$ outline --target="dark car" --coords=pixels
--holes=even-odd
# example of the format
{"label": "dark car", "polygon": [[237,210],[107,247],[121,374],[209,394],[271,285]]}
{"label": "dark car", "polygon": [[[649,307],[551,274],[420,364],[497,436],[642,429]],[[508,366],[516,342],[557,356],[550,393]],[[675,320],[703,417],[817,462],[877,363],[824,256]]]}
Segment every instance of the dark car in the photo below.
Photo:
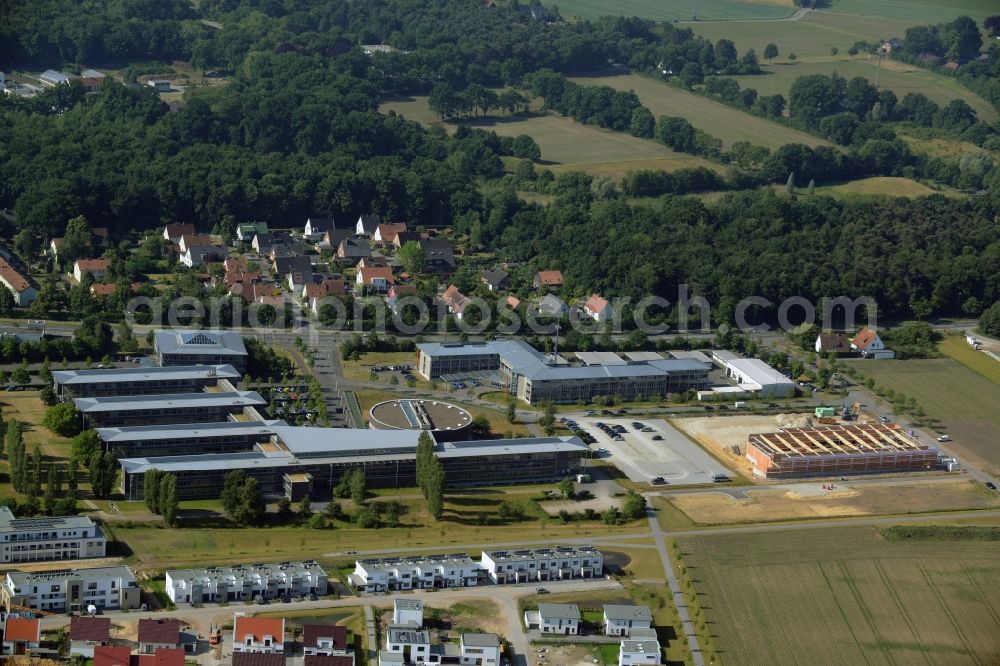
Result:
{"label": "dark car", "polygon": [[651,439],[654,441],[662,441],[663,439],[663,437],[662,436],[657,434],[658,435],[654,435]]}
{"label": "dark car", "polygon": [[985,482],[985,484],[988,488],[992,490],[996,490],[997,486],[991,481],[989,481]]}
{"label": "dark car", "polygon": [[651,483],[655,485],[662,485],[666,483],[665,479],[661,476],[657,476],[657,477],[652,478]]}

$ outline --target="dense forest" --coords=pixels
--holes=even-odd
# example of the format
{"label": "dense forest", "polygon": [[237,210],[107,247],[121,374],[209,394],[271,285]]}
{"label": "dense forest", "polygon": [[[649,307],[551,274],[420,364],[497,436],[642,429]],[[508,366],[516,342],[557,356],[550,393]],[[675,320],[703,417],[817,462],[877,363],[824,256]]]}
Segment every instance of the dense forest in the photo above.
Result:
{"label": "dense forest", "polygon": [[[983,188],[986,195],[966,200],[935,198],[842,203],[823,197],[790,197],[765,190],[734,193],[712,205],[672,194],[711,189],[749,189],[768,183],[826,182],[868,174],[925,175],[948,167],[947,182],[959,180],[958,165],[940,166],[912,155],[886,124],[887,115],[951,132],[994,132],[957,104],[932,108],[919,99],[895,101],[860,82],[831,76],[797,82],[787,101],[792,118],[848,147],[846,151],[790,145],[772,151],[740,143],[723,152],[719,141],[696,130],[684,118],[654,118],[632,94],[568,83],[564,75],[620,62],[643,71],[686,72],[685,80],[701,80],[703,73],[737,74],[757,71],[755,53],[738,54],[727,40],[712,44],[684,29],[635,19],[607,18],[595,23],[540,22],[515,7],[491,8],[462,0],[319,1],[207,0],[200,3],[109,0],[100,9],[70,0],[17,2],[0,19],[0,61],[17,67],[119,66],[127,79],[155,61],[189,60],[196,68],[225,70],[228,83],[191,89],[173,113],[148,86],[124,86],[109,79],[91,96],[77,86],[61,86],[28,100],[6,96],[0,99],[0,206],[14,208],[18,220],[1,231],[30,257],[77,215],[117,233],[185,220],[227,235],[239,221],[261,219],[292,227],[311,215],[351,216],[370,211],[419,225],[452,225],[503,258],[563,269],[571,285],[612,295],[672,294],[678,282],[723,304],[755,293],[776,301],[786,296],[871,295],[891,314],[976,313],[1000,297],[999,170],[983,163],[966,185]],[[631,174],[618,184],[580,174],[535,170],[538,147],[527,137],[511,139],[461,126],[453,135],[377,111],[382,96],[396,91],[442,92],[442,85],[471,96],[486,87],[510,86],[541,96],[554,111],[728,163],[725,179],[705,169]],[[514,187],[548,193],[555,199],[545,207],[519,201]],[[755,107],[760,101],[713,82],[712,92]],[[367,56],[356,45],[383,42],[399,50]],[[631,205],[621,195],[668,195],[655,204]],[[516,167],[502,162],[504,156],[522,157]]]}

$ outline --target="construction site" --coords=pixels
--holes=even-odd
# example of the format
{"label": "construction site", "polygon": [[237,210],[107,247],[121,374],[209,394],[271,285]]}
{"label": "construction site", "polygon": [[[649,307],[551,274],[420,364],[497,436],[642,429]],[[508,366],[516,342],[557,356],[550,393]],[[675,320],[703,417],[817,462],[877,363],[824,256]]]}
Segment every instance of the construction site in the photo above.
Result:
{"label": "construction site", "polygon": [[752,463],[754,476],[768,478],[781,478],[849,474],[922,471],[934,469],[938,466],[938,450],[908,435],[898,424],[869,423],[859,424],[788,428],[772,432],[750,434],[747,441],[746,458]]}

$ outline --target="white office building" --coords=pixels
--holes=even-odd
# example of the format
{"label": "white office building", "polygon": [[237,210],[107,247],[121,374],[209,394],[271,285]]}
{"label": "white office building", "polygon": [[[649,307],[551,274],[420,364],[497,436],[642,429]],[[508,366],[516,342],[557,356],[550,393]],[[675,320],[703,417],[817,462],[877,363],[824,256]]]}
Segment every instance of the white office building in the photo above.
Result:
{"label": "white office building", "polygon": [[392,558],[357,560],[354,573],[350,577],[350,582],[358,591],[369,592],[429,588],[462,587],[479,585],[481,567],[464,553],[450,555],[430,556],[423,558]]}
{"label": "white office building", "polygon": [[171,570],[166,571],[166,594],[175,603],[205,603],[243,601],[251,601],[258,597],[268,600],[289,596],[324,595],[328,592],[328,575],[316,561],[286,562],[278,564],[257,564],[248,566],[212,567],[203,569]]}
{"label": "white office building", "polygon": [[126,566],[104,567],[29,573],[25,572],[9,572],[6,576],[2,590],[2,603],[18,605],[45,611],[86,611],[90,605],[100,609],[134,609],[140,606],[140,589],[131,570]]}
{"label": "white office building", "polygon": [[567,547],[558,546],[554,548],[542,548],[515,550],[483,551],[480,564],[492,582],[501,584],[537,581],[562,580],[574,578],[590,578],[602,575],[603,569],[603,554],[591,546]]}
{"label": "white office building", "polygon": [[0,562],[4,564],[103,557],[106,553],[106,538],[101,529],[89,518],[81,516],[30,518],[16,518],[8,507],[0,507]]}

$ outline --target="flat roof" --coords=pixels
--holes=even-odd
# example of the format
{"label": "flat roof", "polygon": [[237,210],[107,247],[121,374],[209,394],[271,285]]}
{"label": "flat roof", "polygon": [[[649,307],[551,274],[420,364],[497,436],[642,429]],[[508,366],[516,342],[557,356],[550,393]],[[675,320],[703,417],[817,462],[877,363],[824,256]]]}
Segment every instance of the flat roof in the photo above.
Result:
{"label": "flat roof", "polygon": [[638,361],[661,360],[665,357],[658,352],[652,351],[634,351],[630,352],[623,352],[624,357],[629,360]]}
{"label": "flat roof", "polygon": [[208,379],[213,378],[238,379],[242,376],[230,365],[205,365],[201,366],[185,366],[141,368],[75,370],[59,370],[51,371],[56,384],[67,385],[156,381],[171,381],[191,379]]}
{"label": "flat roof", "polygon": [[83,516],[16,518],[8,507],[0,506],[0,532],[8,532],[12,533],[54,529],[85,529],[95,527],[94,523],[90,518]]}
{"label": "flat roof", "polygon": [[237,333],[232,331],[192,330],[158,330],[154,332],[156,348],[160,354],[226,354],[242,356],[246,356],[247,352],[241,336]]}
{"label": "flat roof", "polygon": [[170,570],[166,572],[173,579],[211,581],[238,580],[265,580],[278,579],[307,573],[328,574],[315,560],[305,560],[303,561],[288,561],[277,563],[261,563],[249,565],[238,564],[227,567],[210,567],[195,569],[184,569]]}
{"label": "flat roof", "polygon": [[197,470],[209,471],[279,467],[298,464],[298,460],[286,451],[272,452],[255,451],[251,452],[235,452],[216,454],[209,454],[131,458],[125,458],[118,460],[126,474],[144,473],[152,469],[176,473]]}
{"label": "flat roof", "polygon": [[328,454],[389,455],[392,449],[415,450],[421,431],[409,430],[392,430],[324,428],[293,426],[276,426],[271,429],[291,453],[312,458],[317,454]]}
{"label": "flat roof", "polygon": [[761,387],[782,385],[795,386],[794,382],[779,371],[760,359],[744,358],[738,358],[725,361],[727,367],[738,372],[751,382]]}
{"label": "flat roof", "polygon": [[499,639],[496,634],[488,633],[462,633],[461,638],[461,644],[476,647],[499,647]]}
{"label": "flat roof", "polygon": [[661,649],[658,641],[653,639],[645,640],[622,640],[621,647],[622,652],[634,654],[659,654]]}
{"label": "flat roof", "polygon": [[873,424],[837,425],[812,428],[788,428],[774,432],[748,435],[748,444],[756,447],[771,458],[806,458],[850,455],[855,456],[908,453],[936,453],[935,449],[912,438],[897,424]]}
{"label": "flat roof", "polygon": [[118,566],[52,570],[36,572],[7,572],[7,578],[16,586],[34,582],[60,580],[71,578],[91,579],[102,578],[123,578],[127,580],[135,580],[133,573],[126,565]]}
{"label": "flat roof", "polygon": [[520,549],[483,551],[483,556],[489,557],[495,562],[524,561],[565,557],[594,556],[603,556],[601,551],[591,546],[584,545],[580,546],[557,546],[549,548],[544,547]]}
{"label": "flat roof", "polygon": [[519,438],[491,440],[477,440],[441,443],[437,448],[436,453],[439,458],[461,457],[476,455],[513,455],[533,453],[581,452],[590,450],[577,436],[553,436],[551,437]]}
{"label": "flat roof", "polygon": [[677,350],[668,352],[670,356],[676,359],[680,359],[693,360],[701,362],[711,366],[712,362],[711,358],[703,352],[699,351],[694,351]]}
{"label": "flat roof", "polygon": [[[604,351],[593,352],[579,351],[575,353],[576,358],[588,365],[625,365],[629,362],[614,352]],[[663,358],[657,355],[657,359]]]}
{"label": "flat roof", "polygon": [[424,604],[422,600],[412,599],[404,599],[396,598],[394,601],[394,608],[406,610],[418,610],[422,611],[424,607]]}
{"label": "flat roof", "polygon": [[252,435],[271,436],[272,426],[287,425],[281,420],[260,421],[237,421],[188,424],[168,424],[97,428],[96,431],[104,442],[134,441],[138,440],[147,441],[183,438],[208,438]]}
{"label": "flat roof", "polygon": [[84,413],[92,413],[168,409],[180,409],[204,407],[245,406],[261,406],[267,404],[256,391],[236,391],[234,392],[206,392],[154,395],[90,397],[74,399],[75,408]]}

